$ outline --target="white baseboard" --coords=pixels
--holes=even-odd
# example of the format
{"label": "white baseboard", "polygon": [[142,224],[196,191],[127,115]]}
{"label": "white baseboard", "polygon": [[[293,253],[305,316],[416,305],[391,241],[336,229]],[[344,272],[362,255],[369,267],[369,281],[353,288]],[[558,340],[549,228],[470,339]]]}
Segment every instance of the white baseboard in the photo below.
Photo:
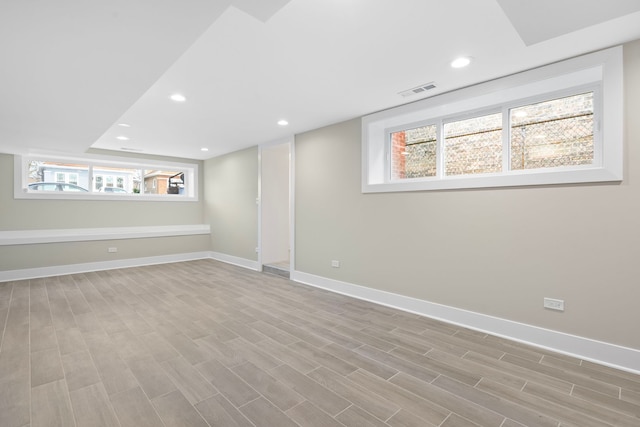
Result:
{"label": "white baseboard", "polygon": [[0,282],[23,280],[46,277],[106,270],[169,263],[211,258],[210,252],[195,252],[193,253],[186,253],[147,257],[115,260],[86,263],[43,267],[14,270],[0,271]]}
{"label": "white baseboard", "polygon": [[185,253],[158,256],[102,261],[86,263],[63,265],[0,271],[0,283],[4,282],[33,279],[38,278],[81,273],[114,269],[187,261],[202,259],[212,259],[220,261],[256,271],[259,271],[259,265],[257,261],[247,259],[220,253],[208,251]]}
{"label": "white baseboard", "polygon": [[216,252],[210,252],[209,258],[238,266],[256,271],[260,271],[260,266],[258,261],[251,260],[222,253]]}
{"label": "white baseboard", "polygon": [[640,374],[640,350],[617,345],[512,321],[401,295],[336,280],[297,271],[291,271],[291,280],[312,286],[390,307],[436,319],[493,335],[557,352],[637,374]]}

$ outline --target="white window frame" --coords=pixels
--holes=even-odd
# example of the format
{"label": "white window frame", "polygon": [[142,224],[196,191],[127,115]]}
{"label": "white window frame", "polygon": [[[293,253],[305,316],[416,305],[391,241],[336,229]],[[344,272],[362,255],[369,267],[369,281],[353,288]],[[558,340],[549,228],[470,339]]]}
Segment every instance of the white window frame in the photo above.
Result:
{"label": "white window frame", "polygon": [[[560,184],[618,181],[623,180],[623,81],[622,46],[612,48],[444,94],[366,116],[362,120],[362,193],[437,190],[473,188]],[[594,91],[594,161],[592,165],[569,166],[553,168],[518,170],[510,170],[510,144],[509,109],[586,92]],[[499,173],[445,176],[444,159],[442,127],[443,123],[503,111],[503,170]],[[412,129],[427,124],[437,124],[438,143],[436,176],[406,179],[391,179],[390,133],[405,129]]]}
{"label": "white window frame", "polygon": [[[69,156],[40,152],[14,156],[14,199],[46,199],[105,200],[155,201],[172,202],[198,201],[198,163],[183,163],[110,156],[85,155]],[[143,170],[148,169],[176,171],[184,172],[187,192],[183,194],[149,194],[129,193],[101,193],[94,190],[94,167],[104,166]],[[75,163],[89,165],[89,182],[87,192],[41,191],[28,191],[28,163],[33,160]],[[144,179],[142,179],[141,188],[144,188]],[[106,186],[106,177],[102,186]],[[114,186],[116,186],[116,180],[114,176]]]}

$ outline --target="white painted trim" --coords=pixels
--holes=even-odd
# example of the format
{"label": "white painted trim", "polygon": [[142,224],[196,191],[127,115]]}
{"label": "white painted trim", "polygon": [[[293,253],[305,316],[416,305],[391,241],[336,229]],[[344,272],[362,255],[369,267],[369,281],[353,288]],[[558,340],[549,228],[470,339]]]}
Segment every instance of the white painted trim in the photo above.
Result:
{"label": "white painted trim", "polygon": [[295,211],[295,162],[295,136],[290,142],[289,165],[289,198],[290,226],[289,235],[290,239],[289,262],[289,270],[294,272],[295,266],[295,226],[296,222]]}
{"label": "white painted trim", "polygon": [[640,350],[617,345],[525,324],[453,307],[366,287],[297,271],[291,271],[291,280],[301,283],[386,306],[417,314],[527,344],[619,369],[640,374]]}
{"label": "white painted trim", "polygon": [[183,236],[193,235],[210,234],[210,224],[197,224],[193,225],[144,226],[136,227],[114,227],[92,228],[33,230],[22,230],[0,231],[0,246],[51,243],[109,240],[130,239],[160,237]]}
{"label": "white painted trim", "polygon": [[285,144],[289,144],[293,142],[295,135],[289,135],[289,136],[282,138],[270,141],[259,145],[259,147],[263,148],[267,148],[279,145]]}
{"label": "white painted trim", "polygon": [[206,252],[198,252],[166,255],[147,257],[115,260],[86,263],[43,267],[14,270],[0,271],[0,282],[14,281],[31,279],[71,274],[76,274],[97,271],[162,264],[188,261],[211,258],[210,253]]}
{"label": "white painted trim", "polygon": [[182,262],[203,259],[212,259],[252,270],[257,271],[259,266],[257,262],[251,260],[220,253],[207,251],[186,253],[147,257],[124,259],[75,264],[42,267],[0,271],[0,283],[4,282],[33,279],[38,278],[72,274],[76,274],[97,271],[153,265],[167,263]]}
{"label": "white painted trim", "polygon": [[210,252],[208,256],[212,259],[230,264],[249,269],[256,271],[260,271],[261,267],[258,261],[243,258],[217,252]]}
{"label": "white painted trim", "polygon": [[263,260],[262,231],[263,227],[262,220],[263,215],[262,214],[262,187],[263,183],[262,172],[262,168],[263,146],[259,144],[258,149],[258,196],[256,201],[257,207],[258,224],[257,225],[257,255],[258,259],[257,264],[258,266],[257,271],[263,271]]}

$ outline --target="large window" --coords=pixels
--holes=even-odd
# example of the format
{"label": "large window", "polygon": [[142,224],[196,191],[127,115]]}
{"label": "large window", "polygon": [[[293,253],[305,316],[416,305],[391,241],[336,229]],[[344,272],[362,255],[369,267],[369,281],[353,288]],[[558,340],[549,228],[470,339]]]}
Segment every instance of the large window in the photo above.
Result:
{"label": "large window", "polygon": [[363,192],[398,191],[615,181],[622,180],[622,79],[621,48],[615,48],[431,98],[371,115],[363,118]]}
{"label": "large window", "polygon": [[88,158],[62,159],[44,155],[42,156],[16,156],[16,187],[14,193],[16,198],[67,198],[137,200],[197,200],[197,164],[163,163],[110,158]]}

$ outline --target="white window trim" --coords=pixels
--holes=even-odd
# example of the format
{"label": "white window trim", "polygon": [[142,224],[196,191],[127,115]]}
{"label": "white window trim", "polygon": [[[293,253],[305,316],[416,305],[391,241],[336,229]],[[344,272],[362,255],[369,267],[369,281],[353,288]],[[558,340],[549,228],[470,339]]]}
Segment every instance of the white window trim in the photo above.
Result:
{"label": "white window trim", "polygon": [[[14,156],[14,199],[44,199],[101,200],[115,200],[179,202],[192,201],[198,201],[199,197],[198,182],[198,163],[184,163],[98,155],[81,155],[67,156],[42,152],[36,152],[27,154]],[[44,192],[27,191],[27,185],[28,162],[32,160],[60,161],[84,164],[92,166],[108,166],[135,169],[146,169],[179,170],[185,172],[185,180],[188,184],[188,194],[161,194],[99,193],[92,191],[93,182],[88,183],[89,192],[68,192],[56,191]],[[94,176],[90,174],[90,182]]]}
{"label": "white window trim", "polygon": [[[366,116],[362,120],[362,193],[453,189],[619,181],[623,180],[623,77],[622,46],[612,48],[444,94]],[[441,159],[436,177],[390,180],[388,131],[414,127],[421,124],[433,124],[443,120],[499,110],[551,98],[558,95],[577,93],[586,88],[592,91],[595,87],[594,116],[600,120],[596,126],[594,164],[590,166],[522,170],[488,174],[449,176],[443,176]],[[437,156],[444,155],[441,149]]]}

